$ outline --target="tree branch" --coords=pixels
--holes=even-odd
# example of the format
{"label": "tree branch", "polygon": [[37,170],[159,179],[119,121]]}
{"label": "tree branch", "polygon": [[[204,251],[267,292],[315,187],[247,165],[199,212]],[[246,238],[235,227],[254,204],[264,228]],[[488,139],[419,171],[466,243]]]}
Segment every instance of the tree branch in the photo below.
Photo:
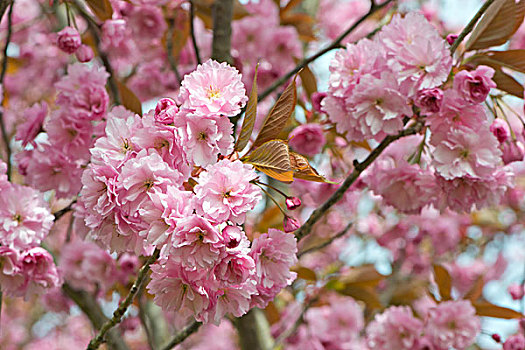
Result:
{"label": "tree branch", "polygon": [[166,44],[167,54],[169,64],[176,77],[178,84],[180,84],[181,80],[181,76],[179,70],[178,70],[176,61],[174,56],[173,55],[173,36],[175,29],[175,22],[174,18],[169,18],[168,21],[168,28]]}
{"label": "tree branch", "polygon": [[167,344],[161,349],[163,350],[169,350],[181,343],[187,338],[198,330],[202,324],[202,323],[197,321],[193,321],[193,322],[182,330],[182,331],[175,335],[175,337]]}
{"label": "tree branch", "polygon": [[367,13],[360,18],[351,26],[330,44],[330,45],[311,56],[301,61],[297,66],[271,85],[271,86],[258,96],[258,102],[266,98],[280,86],[290,79],[293,76],[310,63],[332,50],[340,47],[341,43],[344,39],[347,36],[351,33],[361,24],[375,13],[383,8],[395,0],[387,0],[379,5],[372,1],[370,9]]}
{"label": "tree branch", "polygon": [[241,317],[236,319],[234,324],[238,331],[241,349],[244,350],[272,350],[274,343],[274,341],[270,331],[270,327],[263,311],[258,308],[253,308],[246,314]]}
{"label": "tree branch", "polygon": [[452,56],[456,50],[464,39],[474,28],[476,24],[479,20],[481,17],[495,0],[487,0],[463,30],[458,37],[454,42],[450,49]]}
{"label": "tree branch", "polygon": [[193,46],[197,63],[197,64],[201,64],[201,61],[199,49],[196,41],[196,37],[194,29],[194,17],[195,19],[194,10],[194,5],[192,0],[189,0],[190,6],[190,32]]}
{"label": "tree branch", "polygon": [[422,129],[423,124],[417,121],[414,126],[406,128],[396,135],[387,136],[368,156],[363,162],[354,162],[354,169],[337,190],[332,195],[329,199],[318,208],[314,210],[308,219],[299,229],[295,231],[295,235],[298,241],[299,241],[311,232],[312,228],[328,210],[340,200],[348,189],[358,178],[361,174],[384,150],[389,145],[393,142],[405,136],[416,134]]}
{"label": "tree branch", "polygon": [[[99,305],[93,296],[86,291],[76,290],[66,283],[64,283],[62,287],[63,292],[72,300],[73,300],[86,315],[89,319],[95,329],[99,330],[107,319]],[[128,350],[128,348],[117,329],[109,331],[107,342],[110,348],[118,350]]]}
{"label": "tree branch", "polygon": [[14,1],[4,0],[0,5],[2,12],[2,16],[5,11],[5,9],[10,3],[11,5],[9,9],[8,16],[8,21],[6,41],[3,52],[2,65],[0,75],[0,85],[2,88],[2,92],[0,104],[0,129],[3,141],[5,145],[6,153],[7,175],[8,180],[10,180],[12,171],[10,141],[5,124],[4,117],[4,113],[3,106],[5,99],[5,94],[4,81],[7,70],[8,57],[7,53],[12,34],[12,19],[13,15]]}
{"label": "tree branch", "polygon": [[233,62],[230,51],[231,51],[231,23],[233,15],[233,0],[215,0],[212,6],[213,29],[212,53],[211,58],[220,62],[225,62],[232,64]]}
{"label": "tree branch", "polygon": [[298,259],[304,255],[307,254],[317,251],[326,247],[332,243],[332,242],[341,237],[345,235],[352,226],[354,222],[350,222],[346,227],[334,236],[329,239],[326,241],[316,246],[306,249],[303,251],[298,253],[297,256]]}
{"label": "tree branch", "polygon": [[98,348],[103,341],[106,334],[112,328],[120,322],[123,316],[131,304],[141,285],[146,278],[151,265],[157,260],[160,254],[160,250],[156,249],[151,257],[149,257],[139,271],[137,277],[124,301],[122,301],[114,312],[112,318],[103,324],[97,336],[91,340],[87,348],[89,350],[94,350]]}
{"label": "tree branch", "polygon": [[304,321],[304,317],[309,308],[319,299],[316,297],[314,297],[305,304],[301,312],[301,313],[292,326],[288,329],[284,331],[277,337],[273,350],[276,350],[280,349],[280,345],[289,337],[295,333],[299,327]]}

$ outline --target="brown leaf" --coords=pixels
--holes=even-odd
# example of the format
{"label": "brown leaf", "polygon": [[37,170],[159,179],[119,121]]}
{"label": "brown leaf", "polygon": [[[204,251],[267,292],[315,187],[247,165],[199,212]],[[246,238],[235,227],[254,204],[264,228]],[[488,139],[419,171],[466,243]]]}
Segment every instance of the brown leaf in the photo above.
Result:
{"label": "brown leaf", "polygon": [[297,277],[304,280],[313,281],[317,281],[317,277],[315,272],[312,270],[308,268],[302,266],[299,266],[291,268],[291,271],[293,271],[297,273]]}
{"label": "brown leaf", "polygon": [[370,309],[382,309],[382,305],[377,294],[373,288],[369,287],[363,287],[352,285],[348,285],[343,288],[337,291],[341,294],[345,295],[350,296],[355,299],[363,301]]}
{"label": "brown leaf", "polygon": [[296,89],[295,76],[292,81],[283,92],[275,104],[266,118],[260,131],[252,147],[257,147],[262,144],[278,137],[280,133],[287,123],[295,108],[297,98]]}
{"label": "brown leaf", "polygon": [[472,301],[473,302],[477,301],[482,295],[482,293],[484,285],[484,277],[480,275],[476,281],[469,291],[465,294],[464,299],[468,299]]}
{"label": "brown leaf", "polygon": [[525,15],[525,2],[524,0],[520,0],[515,6],[516,6],[515,13],[515,23],[512,34],[516,33],[516,32],[519,28],[523,22]]}
{"label": "brown leaf", "polygon": [[241,130],[234,148],[237,152],[242,152],[248,143],[252,134],[256,118],[257,112],[257,102],[258,97],[257,88],[257,80],[258,64],[257,64],[253,81],[250,96],[246,108],[246,110]]}
{"label": "brown leaf", "polygon": [[380,274],[375,268],[373,264],[369,264],[361,266],[352,268],[348,271],[341,277],[341,281],[346,285],[352,285],[364,287],[373,287],[377,286],[380,282],[386,278],[387,276]]}
{"label": "brown leaf", "polygon": [[131,111],[142,116],[142,108],[141,103],[137,96],[125,85],[120,82],[117,82],[118,88],[122,103],[122,105]]}
{"label": "brown leaf", "polygon": [[266,308],[264,310],[266,316],[270,325],[277,323],[280,319],[280,314],[277,308],[273,302],[270,302]]}
{"label": "brown leaf", "polygon": [[113,10],[111,4],[108,0],[86,0],[86,3],[95,15],[96,17],[102,21],[104,21],[112,18]]}
{"label": "brown leaf", "polygon": [[301,79],[301,84],[303,87],[307,95],[309,100],[311,101],[311,95],[316,92],[317,92],[317,84],[316,79],[313,73],[308,67],[309,66],[305,66],[300,72],[299,74]]}
{"label": "brown leaf", "polygon": [[508,68],[514,70],[525,73],[525,50],[508,50],[506,51],[490,51],[485,53],[485,55],[479,55],[482,56],[486,56],[490,60],[489,65],[493,65],[497,64]]}
{"label": "brown leaf", "polygon": [[442,300],[451,300],[451,295],[452,281],[451,277],[449,273],[443,266],[439,265],[434,265],[434,277],[439,289],[440,297],[441,295]]}
{"label": "brown leaf", "polygon": [[496,70],[493,79],[496,84],[498,89],[506,92],[520,98],[524,98],[524,89],[522,85],[518,82],[511,76],[505,73],[501,70]]}
{"label": "brown leaf", "polygon": [[318,173],[309,163],[307,159],[303,156],[299,154],[289,151],[291,166],[293,170],[293,177],[296,178],[315,182],[332,183],[334,182],[329,181],[322,176],[318,174]]}
{"label": "brown leaf", "polygon": [[497,306],[486,301],[481,301],[479,302],[474,302],[473,305],[476,310],[476,315],[480,316],[491,317],[506,319],[519,319],[524,317],[524,315],[514,310],[508,308]]}
{"label": "brown leaf", "polygon": [[280,10],[281,13],[285,13],[291,10],[299,5],[303,0],[290,0],[286,5],[285,7]]}
{"label": "brown leaf", "polygon": [[466,44],[466,51],[472,50],[483,49],[493,46],[504,44],[511,36],[513,34],[517,19],[516,14],[518,11],[515,0],[496,0],[488,9],[474,29],[469,39]]}
{"label": "brown leaf", "polygon": [[271,177],[283,182],[293,182],[293,171],[290,162],[289,150],[287,143],[281,140],[272,140],[263,144],[250,153],[245,159],[246,162],[252,164],[257,170],[261,171]]}
{"label": "brown leaf", "polygon": [[[178,58],[182,50],[186,44],[190,36],[190,18],[188,11],[178,8],[180,9],[175,10],[174,17],[174,28],[172,36],[172,54],[174,58]],[[166,31],[166,35],[168,35],[170,31]]]}

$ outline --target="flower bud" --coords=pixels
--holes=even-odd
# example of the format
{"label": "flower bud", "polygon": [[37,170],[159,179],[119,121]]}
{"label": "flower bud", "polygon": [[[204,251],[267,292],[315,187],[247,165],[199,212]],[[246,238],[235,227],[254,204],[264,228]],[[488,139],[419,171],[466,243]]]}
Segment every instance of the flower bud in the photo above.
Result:
{"label": "flower bud", "polygon": [[449,44],[449,45],[453,45],[453,43],[457,40],[458,36],[457,34],[451,34],[447,35],[446,39]]}
{"label": "flower bud", "polygon": [[243,234],[241,229],[237,226],[227,225],[222,231],[223,236],[225,241],[228,248],[232,249],[238,246],[242,239]]}
{"label": "flower bud", "polygon": [[313,109],[317,112],[320,113],[322,113],[321,108],[321,102],[327,95],[327,93],[325,92],[314,92],[311,97]]}
{"label": "flower bud", "polygon": [[517,161],[523,161],[525,153],[525,148],[523,144],[519,141],[513,140],[515,141],[508,141],[502,144],[502,149],[503,153],[502,158],[505,165]]}
{"label": "flower bud", "polygon": [[427,89],[419,91],[415,101],[415,105],[421,109],[421,114],[428,115],[436,113],[440,110],[443,97],[443,91],[438,88],[433,88],[431,89]]}
{"label": "flower bud", "polygon": [[508,293],[509,293],[513,300],[519,300],[523,298],[524,294],[525,291],[523,286],[520,284],[514,283],[507,288]]}
{"label": "flower bud", "polygon": [[301,202],[302,203],[300,199],[296,197],[287,197],[285,201],[286,205],[288,210],[294,210],[301,206]]}
{"label": "flower bud", "polygon": [[501,341],[501,336],[499,334],[495,333],[493,334],[491,335],[493,336],[491,336],[494,341],[498,343]]}
{"label": "flower bud", "polygon": [[57,42],[57,46],[63,51],[69,54],[74,53],[81,45],[81,39],[80,35],[76,29],[68,26],[58,33]]}
{"label": "flower bud", "polygon": [[175,101],[169,98],[162,98],[157,104],[155,110],[155,118],[156,122],[163,124],[172,124],[174,120],[175,116],[178,111],[178,107],[175,103]]}
{"label": "flower bud", "polygon": [[285,216],[283,224],[284,228],[284,231],[288,233],[296,230],[301,226],[297,219],[294,218],[289,216]]}
{"label": "flower bud", "polygon": [[496,118],[490,126],[490,130],[496,137],[500,143],[502,143],[506,141],[510,136],[510,129],[508,124],[506,121]]}
{"label": "flower bud", "polygon": [[91,61],[93,59],[94,55],[93,51],[90,46],[82,44],[75,53],[76,57],[79,61],[83,63]]}

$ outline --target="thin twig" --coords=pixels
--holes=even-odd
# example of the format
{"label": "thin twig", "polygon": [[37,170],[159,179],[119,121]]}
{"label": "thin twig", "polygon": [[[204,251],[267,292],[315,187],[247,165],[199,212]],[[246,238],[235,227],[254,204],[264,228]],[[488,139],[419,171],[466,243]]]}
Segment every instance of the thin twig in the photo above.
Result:
{"label": "thin twig", "polygon": [[55,222],[56,221],[62,217],[64,215],[71,210],[72,210],[72,206],[76,203],[76,199],[69,204],[69,205],[62,209],[58,211],[53,214],[55,218]]}
{"label": "thin twig", "polygon": [[178,85],[181,81],[181,76],[179,70],[178,71],[176,60],[173,54],[173,39],[175,28],[175,21],[173,18],[169,18],[168,21],[168,29],[166,42],[167,56],[170,66],[176,77]]}
{"label": "thin twig", "polygon": [[291,327],[281,333],[275,341],[274,345],[273,350],[275,350],[279,349],[281,344],[289,337],[295,333],[299,327],[304,321],[304,317],[309,308],[319,299],[316,297],[308,301],[304,306],[299,316]]}
{"label": "thin twig", "polygon": [[[8,58],[7,53],[12,34],[12,21],[14,4],[14,0],[12,0],[11,5],[8,12],[8,23],[6,40],[3,52],[2,65],[0,76],[0,85],[2,88],[2,92],[0,104],[0,127],[3,141],[4,141],[6,151],[7,177],[10,181],[12,171],[10,142],[6,127],[5,125],[3,105],[5,100],[5,95],[4,80],[7,70]],[[3,2],[2,7],[3,9]]]}
{"label": "thin twig", "polygon": [[454,53],[464,39],[474,28],[476,24],[481,17],[495,0],[487,0],[463,30],[450,48],[451,54],[455,54]]}
{"label": "thin twig", "polygon": [[101,345],[107,332],[121,321],[123,316],[131,304],[141,285],[146,278],[151,265],[157,260],[161,252],[156,248],[152,256],[149,257],[139,271],[137,277],[124,301],[121,302],[116,310],[115,310],[111,319],[104,323],[96,337],[91,340],[87,348],[89,350],[95,350]]}
{"label": "thin twig", "polygon": [[354,169],[337,190],[331,195],[329,199],[318,208],[314,210],[308,219],[295,233],[295,235],[298,241],[300,240],[310,233],[314,224],[318,222],[323,215],[334,205],[341,199],[346,191],[358,178],[361,174],[384,150],[389,145],[393,142],[405,136],[416,134],[422,129],[423,124],[417,121],[414,126],[406,128],[396,135],[387,136],[368,156],[363,162],[354,162]]}
{"label": "thin twig", "polygon": [[267,89],[263,93],[258,96],[258,102],[266,98],[280,86],[290,79],[293,76],[310,63],[314,61],[328,52],[334,49],[339,48],[344,38],[354,31],[358,26],[375,13],[383,8],[395,0],[387,0],[379,5],[372,1],[370,9],[367,13],[360,18],[329,45],[325,48],[300,62],[297,66],[275,82]]}
{"label": "thin twig", "polygon": [[198,330],[202,323],[197,321],[193,321],[193,322],[182,330],[182,331],[175,335],[173,339],[167,344],[161,349],[163,350],[169,350],[181,343],[187,338]]}
{"label": "thin twig", "polygon": [[193,46],[197,63],[197,64],[201,64],[201,61],[199,49],[197,44],[196,37],[194,29],[194,21],[195,15],[193,0],[189,0],[190,6],[190,32]]}
{"label": "thin twig", "polygon": [[306,254],[308,254],[317,251],[326,247],[332,243],[332,242],[341,237],[345,235],[352,226],[354,222],[350,222],[346,227],[334,236],[322,243],[313,247],[304,250],[304,251],[300,252],[297,254],[297,258],[299,258]]}

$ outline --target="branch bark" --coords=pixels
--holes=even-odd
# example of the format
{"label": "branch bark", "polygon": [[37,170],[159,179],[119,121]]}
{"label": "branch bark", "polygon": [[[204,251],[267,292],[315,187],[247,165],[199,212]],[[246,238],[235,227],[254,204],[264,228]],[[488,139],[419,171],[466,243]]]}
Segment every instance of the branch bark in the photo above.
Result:
{"label": "branch bark", "polygon": [[202,324],[202,323],[197,321],[193,321],[191,324],[186,327],[180,332],[167,344],[161,349],[164,350],[169,350],[181,343],[188,337],[194,333],[199,329]]}
{"label": "branch bark", "polygon": [[194,50],[197,63],[197,64],[201,64],[201,60],[200,55],[199,48],[196,41],[196,37],[194,27],[194,20],[195,16],[194,11],[195,13],[194,5],[192,0],[189,0],[190,6],[190,30],[191,38]]}
{"label": "branch bark", "polygon": [[231,25],[233,14],[233,0],[216,0],[212,6],[213,30],[212,53],[211,58],[220,62],[226,62],[230,64],[234,64],[230,53],[231,49]]}
{"label": "branch bark", "polygon": [[273,348],[274,342],[273,338],[270,333],[270,327],[263,311],[257,308],[253,308],[245,315],[235,320],[235,325],[238,331],[240,342],[241,350],[270,350]]}
{"label": "branch bark", "polygon": [[[0,3],[0,9],[2,16],[8,6],[11,5],[9,9],[8,15],[8,19],[7,32],[6,40],[3,52],[1,72],[0,73],[0,86],[2,87],[2,91],[0,105],[0,130],[5,147],[6,151],[7,177],[10,181],[12,172],[11,155],[11,151],[9,135],[8,135],[4,120],[4,115],[3,106],[5,98],[5,89],[3,88],[5,75],[6,75],[7,69],[8,58],[7,53],[12,34],[12,19],[13,15],[14,1],[5,0]],[[0,300],[1,303],[1,297]]]}

